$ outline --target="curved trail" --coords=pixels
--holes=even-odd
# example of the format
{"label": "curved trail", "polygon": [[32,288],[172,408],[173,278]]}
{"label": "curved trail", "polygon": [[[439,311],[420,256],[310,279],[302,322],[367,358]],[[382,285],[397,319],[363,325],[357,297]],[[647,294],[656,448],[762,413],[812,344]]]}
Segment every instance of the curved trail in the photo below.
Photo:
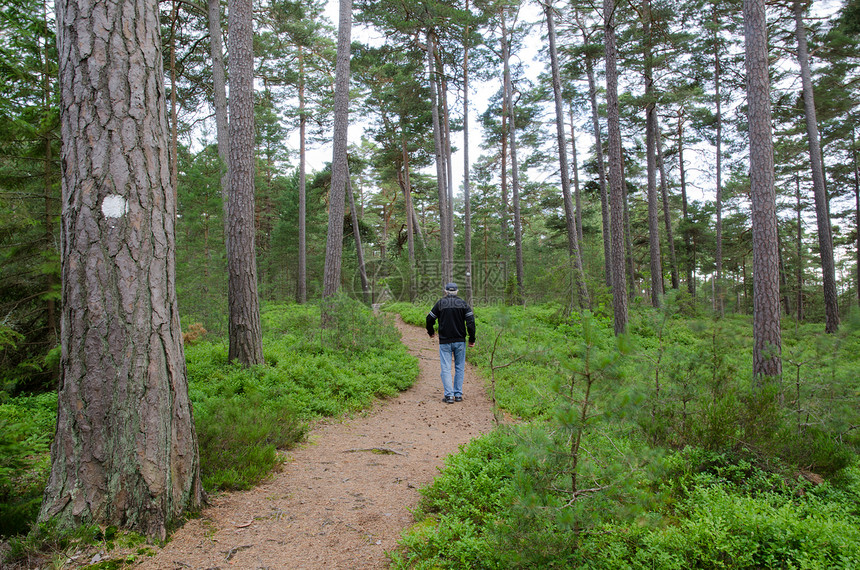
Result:
{"label": "curved trail", "polygon": [[403,324],[398,317],[397,325],[410,352],[419,358],[420,373],[414,385],[395,398],[382,401],[371,410],[343,420],[330,420],[317,424],[309,435],[308,443],[292,451],[282,471],[252,490],[215,496],[200,518],[187,522],[158,553],[136,567],[149,569],[214,568],[272,569],[352,569],[385,568],[389,565],[384,552],[395,549],[402,530],[414,522],[411,512],[421,498],[417,489],[430,483],[443,465],[443,458],[474,437],[493,429],[492,410],[476,370],[467,363],[463,402],[451,405],[442,402],[437,340],[429,338],[423,329]]}

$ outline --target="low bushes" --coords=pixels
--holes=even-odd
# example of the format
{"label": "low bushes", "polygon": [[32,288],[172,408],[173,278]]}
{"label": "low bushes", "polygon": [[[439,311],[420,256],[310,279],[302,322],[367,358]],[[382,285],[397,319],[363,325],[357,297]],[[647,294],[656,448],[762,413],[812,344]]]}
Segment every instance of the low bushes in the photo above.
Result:
{"label": "low bushes", "polygon": [[[609,319],[584,313],[566,318],[556,307],[477,308],[479,342],[467,357],[482,368],[501,406],[519,418],[516,426],[502,426],[449,459],[441,476],[425,490],[418,521],[402,538],[402,549],[391,557],[396,568],[851,568],[860,565],[858,444],[856,414],[858,334],[850,322],[839,335],[824,335],[807,330],[785,336],[783,382],[760,386],[751,379],[750,321],[736,317],[714,321],[683,318],[670,301],[664,311],[643,310],[631,315],[630,334],[615,339]],[[396,306],[398,310],[417,320],[416,312]]]}

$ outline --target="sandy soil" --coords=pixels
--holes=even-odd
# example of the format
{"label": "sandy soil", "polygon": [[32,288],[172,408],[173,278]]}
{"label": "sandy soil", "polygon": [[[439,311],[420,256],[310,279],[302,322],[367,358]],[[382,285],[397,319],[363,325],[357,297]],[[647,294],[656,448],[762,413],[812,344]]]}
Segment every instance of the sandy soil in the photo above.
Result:
{"label": "sandy soil", "polygon": [[443,458],[473,438],[492,429],[492,410],[476,371],[467,364],[463,403],[443,404],[437,343],[422,329],[397,322],[404,342],[419,359],[420,375],[412,388],[353,418],[316,424],[306,444],[290,452],[282,471],[267,482],[250,491],[220,495],[212,499],[200,518],[187,522],[158,553],[134,567],[144,569],[284,569],[354,569],[387,568],[386,552],[395,549],[401,531],[414,522],[411,512],[420,499],[418,489],[430,483],[443,465]]}

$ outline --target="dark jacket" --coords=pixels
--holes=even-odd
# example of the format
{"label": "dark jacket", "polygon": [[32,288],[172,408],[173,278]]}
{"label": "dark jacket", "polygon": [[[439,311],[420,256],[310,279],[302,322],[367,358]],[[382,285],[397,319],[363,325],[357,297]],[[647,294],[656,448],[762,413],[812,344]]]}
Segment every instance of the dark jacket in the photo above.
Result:
{"label": "dark jacket", "polygon": [[444,344],[456,342],[464,342],[468,331],[469,344],[475,343],[475,323],[473,311],[464,300],[454,295],[450,295],[439,299],[426,317],[426,330],[431,337],[434,333],[434,327],[438,319],[439,323],[438,330],[440,344]]}

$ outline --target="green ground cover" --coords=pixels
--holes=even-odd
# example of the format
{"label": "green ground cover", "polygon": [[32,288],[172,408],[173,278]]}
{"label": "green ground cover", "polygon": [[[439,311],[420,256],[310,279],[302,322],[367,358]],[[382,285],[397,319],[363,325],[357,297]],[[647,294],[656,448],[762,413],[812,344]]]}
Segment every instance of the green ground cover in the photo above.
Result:
{"label": "green ground cover", "polygon": [[[821,335],[820,326],[785,327],[783,382],[757,384],[751,379],[749,319],[695,320],[683,316],[670,304],[664,311],[641,310],[632,315],[628,336],[616,340],[609,319],[584,313],[566,316],[559,306],[477,308],[478,345],[468,353],[469,360],[480,367],[499,405],[517,421],[474,441],[448,460],[444,472],[424,490],[416,524],[403,534],[400,551],[392,556],[395,568],[854,568],[860,566],[860,471],[857,467],[858,414],[860,338],[856,318],[846,323],[839,335]],[[386,308],[414,324],[423,325],[426,308],[399,303]]]}
{"label": "green ground cover", "polygon": [[[319,305],[268,305],[262,311],[264,353],[267,364],[247,369],[227,362],[227,340],[209,337],[196,326],[192,341],[186,344],[189,385],[201,457],[201,472],[206,492],[251,487],[270,474],[281,461],[277,452],[300,442],[313,418],[346,414],[369,406],[375,398],[392,396],[412,385],[418,374],[417,361],[399,341],[399,334],[390,322],[373,314],[361,304],[345,299],[338,300],[336,326],[323,337],[319,327],[320,311]],[[26,532],[37,515],[50,467],[49,446],[55,430],[57,398],[55,393],[0,399],[0,535],[8,536]]]}

